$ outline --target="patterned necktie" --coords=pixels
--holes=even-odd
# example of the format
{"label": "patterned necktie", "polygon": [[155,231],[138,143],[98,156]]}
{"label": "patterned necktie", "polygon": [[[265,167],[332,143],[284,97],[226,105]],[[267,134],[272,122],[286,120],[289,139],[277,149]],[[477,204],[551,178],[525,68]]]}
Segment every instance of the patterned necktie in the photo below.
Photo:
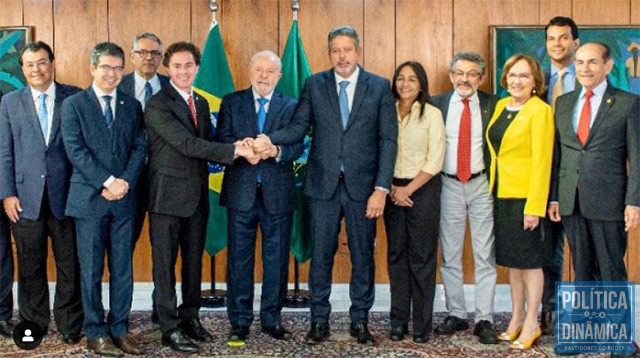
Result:
{"label": "patterned necktie", "polygon": [[462,183],[466,183],[471,177],[470,163],[471,157],[471,112],[469,104],[469,99],[466,98],[462,100],[464,106],[460,120],[458,142],[457,165],[457,177]]}
{"label": "patterned necktie", "polygon": [[266,119],[266,110],[265,105],[268,101],[269,100],[263,97],[261,97],[256,100],[259,102],[259,108],[257,113],[258,127],[260,133],[263,133],[263,131]]}
{"label": "patterned necktie", "polygon": [[191,94],[188,98],[188,104],[193,120],[194,125],[197,131],[198,127],[198,122],[196,110],[194,102],[193,97]]}
{"label": "patterned necktie", "polygon": [[556,103],[557,97],[558,97],[564,93],[563,82],[563,78],[566,73],[566,69],[563,69],[557,72],[557,79],[554,86],[552,91],[551,104],[554,111],[555,112]]}
{"label": "patterned necktie", "polygon": [[40,103],[38,115],[38,116],[41,128],[45,142],[46,143],[48,127],[48,113],[46,104],[46,100],[47,94],[43,93],[39,95]]}
{"label": "patterned necktie", "polygon": [[111,108],[110,103],[112,96],[106,95],[102,97],[105,102],[104,115],[105,122],[107,126],[107,127],[111,128],[111,126],[113,122],[113,113]]}
{"label": "patterned necktie", "polygon": [[145,84],[144,89],[145,90],[144,103],[146,104],[153,94],[151,84],[150,86],[150,82],[147,81]]}
{"label": "patterned necktie", "polygon": [[346,91],[346,87],[351,83],[345,80],[339,83],[340,87],[339,96],[339,104],[343,128],[346,128],[349,116],[349,109],[348,96]]}
{"label": "patterned necktie", "polygon": [[591,117],[591,109],[590,98],[593,96],[593,92],[590,90],[585,93],[585,100],[580,117],[578,126],[577,133],[578,138],[583,146],[584,146],[587,140],[589,134]]}

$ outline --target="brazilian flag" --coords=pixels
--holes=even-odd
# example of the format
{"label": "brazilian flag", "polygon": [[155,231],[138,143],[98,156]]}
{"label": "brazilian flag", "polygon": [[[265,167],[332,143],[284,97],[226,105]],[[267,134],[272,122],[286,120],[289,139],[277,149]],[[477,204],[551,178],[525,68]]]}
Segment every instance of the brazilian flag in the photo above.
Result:
{"label": "brazilian flag", "polygon": [[[214,133],[217,123],[218,113],[223,96],[235,90],[224,49],[223,43],[217,22],[213,20],[202,54],[200,67],[193,84],[193,89],[208,100],[211,116],[210,116]],[[213,163],[209,163],[209,189],[210,209],[205,246],[207,253],[212,256],[227,246],[227,210],[219,205],[219,199],[224,171],[224,166]]]}
{"label": "brazilian flag", "polygon": [[[310,145],[310,138],[308,135],[304,141],[305,149],[301,157],[294,162],[294,169],[296,181],[295,198],[295,210],[293,214],[293,220],[291,242],[291,250],[298,262],[302,263],[308,260],[311,256],[312,245],[310,240],[309,219],[309,214],[305,205],[302,190],[305,178],[307,161]],[[298,98],[307,77],[311,76],[311,71],[304,50],[298,28],[298,22],[294,19],[282,57],[282,77],[277,85],[276,89],[282,93],[295,98]]]}

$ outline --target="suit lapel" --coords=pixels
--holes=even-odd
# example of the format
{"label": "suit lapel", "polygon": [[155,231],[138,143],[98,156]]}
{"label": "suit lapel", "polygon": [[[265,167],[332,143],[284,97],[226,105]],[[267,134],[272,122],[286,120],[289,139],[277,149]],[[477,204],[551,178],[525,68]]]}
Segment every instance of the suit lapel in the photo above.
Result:
{"label": "suit lapel", "polygon": [[609,83],[607,86],[597,113],[593,123],[590,129],[585,146],[586,146],[594,135],[594,134],[600,126],[605,118],[607,113],[615,101],[615,98],[613,88]]}
{"label": "suit lapel", "polygon": [[335,75],[333,70],[325,71],[325,90],[327,95],[327,99],[329,103],[328,107],[334,113],[331,117],[335,119],[336,123],[342,128],[342,124],[341,115],[339,109],[339,105],[337,89],[335,79]]}
{"label": "suit lapel", "polygon": [[[484,134],[484,131],[487,127],[491,117],[492,113],[489,112],[489,105],[487,96],[483,93],[478,91],[478,95],[481,113],[483,132]],[[447,100],[447,106],[449,102]]]}
{"label": "suit lapel", "polygon": [[66,92],[60,84],[56,83],[56,94],[53,112],[52,122],[50,131],[49,142],[50,144],[54,140],[58,133],[60,127],[61,119],[61,115],[62,103],[66,96]]}
{"label": "suit lapel", "polygon": [[283,100],[282,95],[278,92],[274,91],[272,95],[271,100],[269,104],[269,111],[267,112],[266,121],[263,129],[263,133],[270,133],[274,125],[276,120],[281,117],[280,114],[283,108],[282,104]]}
{"label": "suit lapel", "polygon": [[38,116],[30,87],[31,86],[26,86],[23,92],[22,96],[23,106],[25,109],[25,114],[28,121],[33,127],[41,144],[46,147],[45,139],[42,133],[42,129],[40,125]]}
{"label": "suit lapel", "polygon": [[189,107],[186,102],[173,86],[169,86],[168,94],[173,100],[172,108],[175,113],[177,117],[192,134],[196,135],[195,127],[191,116]]}
{"label": "suit lapel", "polygon": [[361,68],[359,73],[354,95],[352,106],[350,112],[349,117],[345,131],[349,129],[355,118],[357,112],[362,103],[364,98],[367,91],[368,86],[369,78],[366,72]]}
{"label": "suit lapel", "polygon": [[[450,103],[451,98],[453,94],[453,91],[449,92],[448,92],[442,100],[442,109],[441,111],[444,123],[446,124],[448,112],[448,110]],[[480,101],[481,106],[482,105],[482,101]]]}
{"label": "suit lapel", "polygon": [[[109,130],[104,119],[104,116],[101,104],[96,94],[90,86],[85,92],[87,104],[90,110],[89,113],[94,113],[98,115],[91,115],[88,117],[92,118],[96,125],[102,133],[101,139],[104,140],[106,147],[111,148],[110,143],[110,135]],[[117,118],[115,116],[114,120]]]}
{"label": "suit lapel", "polygon": [[251,128],[251,133],[254,137],[260,134],[257,121],[257,113],[255,109],[254,97],[253,96],[253,92],[250,87],[244,91],[241,100],[242,102],[240,107],[242,112],[242,116],[245,120],[245,124],[246,128]]}
{"label": "suit lapel", "polygon": [[563,103],[571,104],[566,106],[556,106],[556,110],[557,112],[555,118],[557,119],[562,118],[563,120],[558,122],[556,125],[558,128],[559,132],[567,138],[567,143],[571,145],[576,148],[582,148],[582,144],[581,144],[573,127],[573,117],[574,109],[577,103],[580,91],[574,91],[567,94],[566,96],[570,96],[568,100]]}

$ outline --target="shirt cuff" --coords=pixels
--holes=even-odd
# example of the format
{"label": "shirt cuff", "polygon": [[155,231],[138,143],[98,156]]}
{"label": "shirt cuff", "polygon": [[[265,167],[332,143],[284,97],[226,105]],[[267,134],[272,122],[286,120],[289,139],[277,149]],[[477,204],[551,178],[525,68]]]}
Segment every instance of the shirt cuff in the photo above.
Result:
{"label": "shirt cuff", "polygon": [[107,188],[111,185],[116,178],[112,175],[103,183],[103,185],[106,189]]}
{"label": "shirt cuff", "polygon": [[390,193],[390,190],[386,188],[380,186],[376,186],[375,189],[376,190],[382,191],[383,193],[388,194]]}
{"label": "shirt cuff", "polygon": [[276,146],[278,151],[278,153],[276,157],[275,158],[276,162],[279,163],[281,159],[282,155],[282,150],[280,146]]}

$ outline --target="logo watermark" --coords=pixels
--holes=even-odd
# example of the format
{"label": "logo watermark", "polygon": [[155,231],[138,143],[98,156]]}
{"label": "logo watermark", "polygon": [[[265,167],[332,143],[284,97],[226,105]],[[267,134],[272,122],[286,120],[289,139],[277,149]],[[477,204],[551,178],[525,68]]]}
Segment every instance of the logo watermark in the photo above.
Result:
{"label": "logo watermark", "polygon": [[555,353],[631,353],[635,351],[634,341],[635,321],[634,323],[635,282],[625,282],[603,281],[596,282],[586,281],[556,282],[556,308]]}

